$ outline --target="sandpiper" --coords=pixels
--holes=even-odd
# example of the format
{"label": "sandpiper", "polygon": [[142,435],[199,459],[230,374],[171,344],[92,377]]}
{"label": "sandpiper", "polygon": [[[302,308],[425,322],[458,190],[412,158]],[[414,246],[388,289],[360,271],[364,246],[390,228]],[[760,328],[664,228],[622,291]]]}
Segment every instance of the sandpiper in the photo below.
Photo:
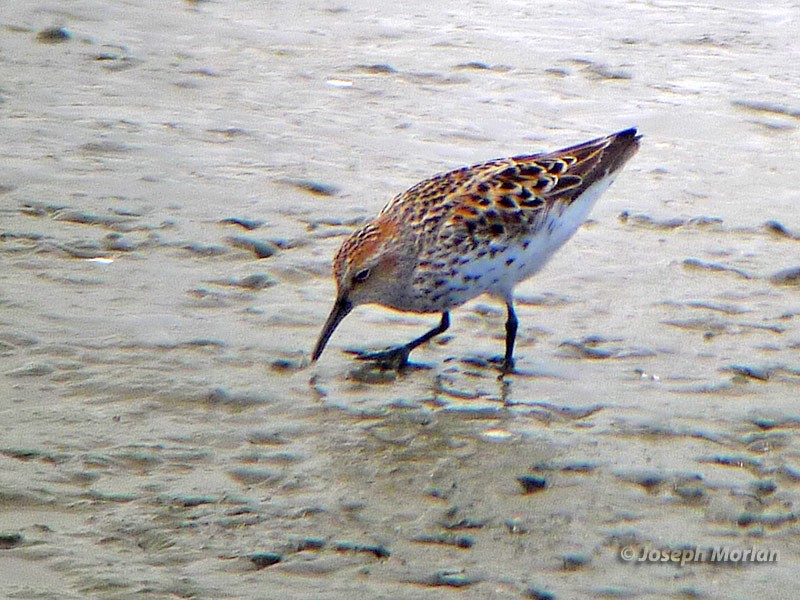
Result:
{"label": "sandpiper", "polygon": [[441,314],[440,324],[425,334],[404,345],[379,352],[362,354],[358,357],[398,368],[406,365],[410,351],[448,329],[450,310],[484,293],[502,300],[507,308],[505,351],[501,369],[504,373],[514,371],[513,353],[518,323],[513,304],[514,287],[539,271],[586,219],[595,202],[638,149],[640,135],[632,128],[554,152],[498,159],[444,173],[421,182],[393,198],[374,219],[361,226],[346,239],[335,256],[333,266],[338,289],[335,302],[312,353],[312,361],[318,360],[337,325],[359,304],[376,304],[400,311]]}

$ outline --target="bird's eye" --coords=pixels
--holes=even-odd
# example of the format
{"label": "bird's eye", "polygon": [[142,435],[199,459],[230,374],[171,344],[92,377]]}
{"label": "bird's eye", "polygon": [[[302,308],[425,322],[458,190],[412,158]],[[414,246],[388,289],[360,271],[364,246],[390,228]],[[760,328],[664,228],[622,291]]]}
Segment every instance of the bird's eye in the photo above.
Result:
{"label": "bird's eye", "polygon": [[366,268],[357,272],[353,277],[353,283],[363,283],[369,278],[370,274],[370,269]]}

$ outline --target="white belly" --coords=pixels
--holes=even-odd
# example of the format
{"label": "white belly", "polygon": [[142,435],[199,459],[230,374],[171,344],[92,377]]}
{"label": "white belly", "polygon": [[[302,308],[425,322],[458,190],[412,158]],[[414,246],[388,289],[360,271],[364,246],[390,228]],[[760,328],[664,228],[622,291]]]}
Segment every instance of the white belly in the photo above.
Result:
{"label": "white belly", "polygon": [[[463,265],[459,269],[459,273],[450,290],[449,298],[454,306],[487,292],[507,300],[511,300],[514,287],[520,282],[529,278],[539,271],[565,242],[571,238],[580,226],[584,223],[597,200],[613,181],[611,176],[596,183],[586,190],[582,195],[559,214],[558,210],[553,210],[535,234],[527,237],[508,241],[493,243],[497,251]],[[468,277],[468,282],[464,282],[463,275]]]}

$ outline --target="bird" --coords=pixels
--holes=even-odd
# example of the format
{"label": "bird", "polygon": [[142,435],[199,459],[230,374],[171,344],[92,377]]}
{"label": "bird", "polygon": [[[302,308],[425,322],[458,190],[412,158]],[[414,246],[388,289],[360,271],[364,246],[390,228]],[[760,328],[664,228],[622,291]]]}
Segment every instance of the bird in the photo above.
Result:
{"label": "bird", "polygon": [[514,351],[518,322],[514,307],[514,287],[537,273],[585,221],[598,198],[609,187],[628,160],[637,152],[641,137],[636,128],[631,128],[551,152],[496,159],[443,173],[420,182],[391,199],[374,219],[362,224],[342,243],[332,263],[337,289],[334,305],[326,320],[311,355],[311,362],[318,361],[335,329],[356,306],[372,303],[398,311],[441,315],[439,324],[423,335],[403,345],[378,352],[362,352],[357,358],[399,369],[407,365],[410,352],[448,329],[451,310],[485,293],[506,304],[505,349],[500,366],[502,375],[515,370]]}

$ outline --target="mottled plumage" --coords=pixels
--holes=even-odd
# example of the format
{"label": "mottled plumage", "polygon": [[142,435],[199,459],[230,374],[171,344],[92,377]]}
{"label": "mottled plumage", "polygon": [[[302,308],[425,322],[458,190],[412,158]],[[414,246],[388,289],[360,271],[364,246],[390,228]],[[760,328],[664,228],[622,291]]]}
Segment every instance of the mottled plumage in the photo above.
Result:
{"label": "mottled plumage", "polygon": [[485,292],[503,300],[508,308],[504,371],[512,370],[516,319],[513,309],[513,290],[516,284],[534,275],[584,222],[598,197],[611,183],[626,161],[637,151],[640,137],[635,129],[630,129],[554,152],[499,159],[445,173],[423,181],[391,200],[375,219],[360,227],[343,243],[333,262],[338,289],[337,299],[311,358],[317,360],[335,327],[358,304],[374,303],[403,311],[423,313],[440,312],[443,318],[437,328],[403,347],[361,357],[404,364],[411,350],[446,329],[449,324],[449,310]]}

